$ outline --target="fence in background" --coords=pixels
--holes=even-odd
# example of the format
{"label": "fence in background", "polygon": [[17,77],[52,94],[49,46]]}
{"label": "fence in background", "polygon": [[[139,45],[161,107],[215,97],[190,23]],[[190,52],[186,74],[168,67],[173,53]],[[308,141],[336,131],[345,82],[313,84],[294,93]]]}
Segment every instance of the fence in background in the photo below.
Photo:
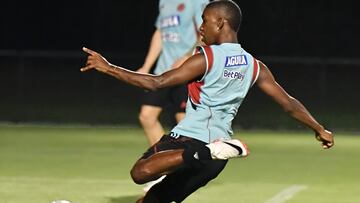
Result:
{"label": "fence in background", "polygon": [[[93,72],[82,73],[78,70],[85,63],[85,56],[79,51],[66,51],[62,52],[50,51],[24,51],[0,50],[0,121],[11,122],[78,123],[101,124],[138,124],[137,117],[143,90],[129,86],[108,76]],[[357,82],[360,63],[360,59],[332,58],[334,59],[298,57],[281,57],[268,56],[259,58],[269,66],[279,83],[293,96],[303,102],[317,119],[332,129],[349,130],[359,131],[360,111],[358,107],[360,99],[360,86]],[[251,91],[241,107],[233,125],[241,128],[272,129],[302,129],[303,127],[291,119],[272,101],[263,94],[255,87]],[[108,59],[114,63],[135,69],[142,63],[143,57],[137,53],[105,53]],[[165,113],[161,119],[170,127],[174,122],[169,113]]]}

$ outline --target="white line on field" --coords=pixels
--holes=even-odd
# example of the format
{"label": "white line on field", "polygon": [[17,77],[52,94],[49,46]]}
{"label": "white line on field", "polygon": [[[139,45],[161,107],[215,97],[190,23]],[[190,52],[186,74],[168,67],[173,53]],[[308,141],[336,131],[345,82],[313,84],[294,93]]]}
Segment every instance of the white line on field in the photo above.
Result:
{"label": "white line on field", "polygon": [[297,193],[307,188],[307,186],[303,185],[293,185],[291,186],[286,188],[281,191],[274,196],[270,199],[265,202],[266,203],[283,203],[290,199]]}

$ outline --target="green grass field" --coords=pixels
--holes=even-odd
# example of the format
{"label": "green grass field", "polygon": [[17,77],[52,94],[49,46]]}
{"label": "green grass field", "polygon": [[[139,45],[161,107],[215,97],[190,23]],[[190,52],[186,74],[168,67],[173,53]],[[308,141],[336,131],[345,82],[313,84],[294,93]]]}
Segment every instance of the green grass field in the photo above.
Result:
{"label": "green grass field", "polygon": [[[73,203],[133,203],[142,193],[142,187],[133,183],[129,175],[129,171],[133,163],[148,146],[141,130],[135,127],[73,127],[1,125],[0,130],[0,203],[50,203],[54,200],[61,199],[69,200]],[[238,130],[236,135],[246,141],[251,151],[249,158],[231,160],[227,167],[219,177],[190,196],[185,202],[190,203],[217,203],[224,202],[247,203],[278,203],[282,202],[293,203],[360,203],[360,137],[343,133],[336,134],[336,146],[330,150],[323,150],[313,137],[311,131],[303,132],[242,132]]]}

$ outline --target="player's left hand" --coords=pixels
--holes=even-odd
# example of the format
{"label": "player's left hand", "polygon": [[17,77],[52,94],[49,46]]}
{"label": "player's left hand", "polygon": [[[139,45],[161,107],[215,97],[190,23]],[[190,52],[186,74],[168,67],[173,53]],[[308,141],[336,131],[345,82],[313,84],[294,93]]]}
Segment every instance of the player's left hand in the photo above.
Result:
{"label": "player's left hand", "polygon": [[106,72],[106,70],[110,68],[110,64],[105,58],[95,51],[92,50],[85,47],[83,47],[83,51],[89,54],[87,59],[86,66],[80,69],[80,71],[84,72],[89,70],[91,69],[95,69],[101,72]]}
{"label": "player's left hand", "polygon": [[317,140],[321,142],[322,146],[324,149],[328,149],[332,147],[334,144],[334,138],[332,132],[329,131],[324,129],[320,132],[316,132],[315,136]]}

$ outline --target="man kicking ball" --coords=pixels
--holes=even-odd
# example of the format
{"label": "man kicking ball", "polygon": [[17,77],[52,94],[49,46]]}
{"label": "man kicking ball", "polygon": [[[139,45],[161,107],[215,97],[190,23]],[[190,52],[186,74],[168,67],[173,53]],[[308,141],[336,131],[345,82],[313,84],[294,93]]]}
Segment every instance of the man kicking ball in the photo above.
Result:
{"label": "man kicking ball", "polygon": [[167,175],[163,181],[154,186],[142,197],[136,202],[141,203],[158,203],[181,202],[192,193],[216,177],[224,168],[229,158],[248,156],[249,152],[245,144],[239,140],[231,139],[232,132],[231,125],[240,105],[253,85],[257,85],[264,93],[268,95],[284,109],[288,114],[314,131],[316,139],[320,141],[323,147],[327,149],[333,146],[334,142],[332,133],[319,124],[299,101],[289,95],[275,80],[272,74],[266,65],[244,50],[238,42],[237,35],[241,22],[242,16],[239,6],[231,0],[219,0],[209,3],[202,14],[203,22],[200,28],[201,39],[206,45],[197,48],[193,56],[186,60],[179,68],[170,70],[160,75],[143,74],[131,71],[110,63],[98,53],[87,48],[82,48],[88,55],[86,66],[80,69],[84,72],[94,69],[100,72],[107,74],[132,85],[151,91],[155,91],[162,88],[187,83],[189,93],[186,109],[186,115],[183,120],[158,142],[146,151],[140,159],[136,162],[131,171],[131,175],[135,183],[141,184],[154,180],[163,175]]}

